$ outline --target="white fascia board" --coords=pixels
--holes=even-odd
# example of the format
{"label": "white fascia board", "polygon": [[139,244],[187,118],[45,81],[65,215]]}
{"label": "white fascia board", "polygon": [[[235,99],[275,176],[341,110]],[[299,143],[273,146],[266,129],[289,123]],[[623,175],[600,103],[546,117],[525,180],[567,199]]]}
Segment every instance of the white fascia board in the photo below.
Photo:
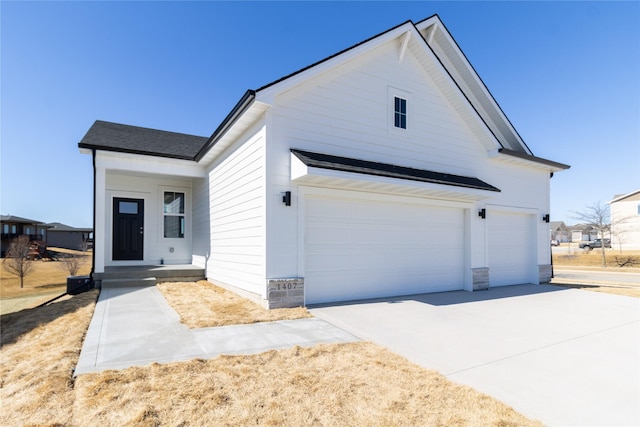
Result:
{"label": "white fascia board", "polygon": [[93,150],[85,148],[79,148],[79,152],[82,154],[86,154],[91,155],[93,151]]}
{"label": "white fascia board", "polygon": [[[417,32],[412,23],[408,22],[392,30],[382,34],[366,42],[351,48],[344,52],[321,62],[305,70],[299,72],[283,80],[257,92],[256,96],[259,101],[272,105],[277,94],[284,92],[308,80],[317,75],[339,66],[374,48],[406,35],[407,32]],[[417,33],[413,36],[419,36]]]}
{"label": "white fascia board", "polygon": [[[416,27],[420,33],[427,35],[427,43],[434,49],[434,34],[439,31],[444,37],[447,44],[447,48],[455,52],[455,58],[448,57],[446,58],[453,68],[450,72],[453,76],[457,76],[461,80],[458,84],[465,85],[464,92],[475,105],[475,108],[484,112],[486,116],[486,120],[494,121],[491,116],[495,114],[516,140],[526,153],[532,155],[532,153],[504,113],[497,102],[457,44],[449,32],[437,16],[434,16],[416,25]],[[471,82],[467,81],[462,77],[462,73],[456,69],[456,63],[461,64],[466,72],[474,80]],[[501,134],[500,127],[496,122],[494,125]],[[445,49],[438,49],[444,54],[446,54]],[[483,104],[487,104],[487,107],[493,111],[488,111]],[[508,139],[507,136],[503,135],[506,143]],[[472,87],[476,87],[475,91]]]}
{"label": "white fascia board", "polygon": [[[341,188],[359,191],[411,195],[426,197],[430,196],[452,200],[457,200],[461,202],[478,201],[492,197],[492,192],[484,190],[402,179],[342,171],[305,166],[305,170],[294,164],[292,159],[291,171],[292,181],[297,184],[331,188]],[[296,160],[301,163],[299,159]]]}
{"label": "white fascia board", "polygon": [[514,156],[502,153],[497,149],[493,150],[490,150],[487,152],[488,158],[492,160],[515,165],[526,166],[532,167],[537,169],[544,170],[550,172],[559,172],[565,170],[565,168],[557,167],[543,163],[533,160],[528,160],[524,158]]}
{"label": "white fascia board", "polygon": [[115,170],[128,172],[169,176],[175,176],[197,178],[205,177],[206,173],[205,169],[193,161],[141,155],[112,152],[97,151],[96,160],[96,168],[107,170]]}
{"label": "white fascia board", "polygon": [[270,105],[256,100],[247,111],[245,111],[229,129],[220,138],[197,163],[205,167],[210,164],[242,135],[251,128],[270,107]]}

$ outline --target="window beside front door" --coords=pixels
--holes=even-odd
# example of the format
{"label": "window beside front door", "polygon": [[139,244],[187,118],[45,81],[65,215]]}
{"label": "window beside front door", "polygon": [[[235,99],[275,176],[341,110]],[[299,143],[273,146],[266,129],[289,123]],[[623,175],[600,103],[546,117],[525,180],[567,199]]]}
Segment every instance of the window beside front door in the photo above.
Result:
{"label": "window beside front door", "polygon": [[164,219],[164,238],[184,238],[185,234],[185,193],[179,192],[174,192],[164,191],[164,205],[163,209]]}

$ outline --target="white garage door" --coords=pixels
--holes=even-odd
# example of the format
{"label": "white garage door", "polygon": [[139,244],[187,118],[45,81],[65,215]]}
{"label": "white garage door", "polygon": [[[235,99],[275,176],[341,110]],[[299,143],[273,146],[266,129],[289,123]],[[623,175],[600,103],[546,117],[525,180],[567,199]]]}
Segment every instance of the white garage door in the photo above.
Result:
{"label": "white garage door", "polygon": [[534,257],[534,250],[536,242],[533,230],[532,215],[512,212],[505,212],[489,211],[486,216],[489,223],[488,237],[489,243],[488,247],[489,265],[489,286],[498,286],[531,283],[533,269],[536,265]]}
{"label": "white garage door", "polygon": [[462,209],[454,208],[361,201],[307,198],[305,202],[305,300],[307,304],[462,289],[464,281],[464,214]]}

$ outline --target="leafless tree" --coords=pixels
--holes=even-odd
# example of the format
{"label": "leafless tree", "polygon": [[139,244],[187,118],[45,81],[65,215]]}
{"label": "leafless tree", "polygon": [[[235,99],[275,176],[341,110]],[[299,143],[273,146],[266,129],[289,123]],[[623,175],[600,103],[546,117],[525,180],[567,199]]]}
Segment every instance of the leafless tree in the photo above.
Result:
{"label": "leafless tree", "polygon": [[583,223],[590,226],[599,234],[602,241],[601,249],[602,257],[602,266],[606,268],[605,238],[605,234],[610,235],[611,229],[610,210],[608,205],[604,205],[600,202],[598,202],[589,206],[585,207],[582,211],[574,212],[575,218],[579,220]]}
{"label": "leafless tree", "polygon": [[30,248],[31,244],[28,236],[24,235],[15,239],[11,242],[4,261],[5,269],[20,278],[20,287],[24,288],[24,277],[30,273],[33,267],[32,261],[29,257]]}

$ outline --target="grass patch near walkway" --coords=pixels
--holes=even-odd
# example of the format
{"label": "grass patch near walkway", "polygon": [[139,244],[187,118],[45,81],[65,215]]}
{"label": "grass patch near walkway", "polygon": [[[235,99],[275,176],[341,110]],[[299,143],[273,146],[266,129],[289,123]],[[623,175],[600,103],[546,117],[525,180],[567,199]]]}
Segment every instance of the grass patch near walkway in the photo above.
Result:
{"label": "grass patch near walkway", "polygon": [[390,352],[370,343],[324,345],[268,352],[252,356],[222,356],[212,360],[199,360],[83,375],[76,380],[77,396],[74,407],[74,422],[84,425],[199,425],[233,426],[242,425],[281,426],[321,425],[330,426],[354,426],[481,425],[518,426],[537,425],[498,401],[465,386],[454,384],[436,372],[423,369]]}
{"label": "grass patch near walkway", "polygon": [[0,426],[47,425],[72,425],[72,409],[75,398],[72,375],[78,359],[84,337],[94,309],[97,291],[91,291],[61,302],[38,308],[24,310],[0,316],[1,329],[0,336],[0,400],[2,407],[0,414]]}
{"label": "grass patch near walkway", "polygon": [[182,323],[191,328],[211,327],[238,324],[246,324],[282,320],[289,320],[313,317],[304,307],[268,310],[257,304],[232,292],[212,284],[207,281],[203,280],[196,282],[171,282],[161,283],[157,286],[173,309],[179,314]]}
{"label": "grass patch near walkway", "polygon": [[[452,383],[435,371],[426,370],[387,350],[367,342],[300,347],[248,356],[221,356],[211,360],[197,360],[81,375],[74,379],[71,373],[77,362],[83,338],[93,313],[97,291],[91,291],[51,305],[1,316],[0,379],[0,426],[47,425],[161,426],[166,425],[196,426],[207,425],[225,426],[248,425],[270,426],[331,425],[404,426],[423,425],[541,426],[502,403],[469,387]],[[205,292],[206,288],[196,288],[196,294]]]}

